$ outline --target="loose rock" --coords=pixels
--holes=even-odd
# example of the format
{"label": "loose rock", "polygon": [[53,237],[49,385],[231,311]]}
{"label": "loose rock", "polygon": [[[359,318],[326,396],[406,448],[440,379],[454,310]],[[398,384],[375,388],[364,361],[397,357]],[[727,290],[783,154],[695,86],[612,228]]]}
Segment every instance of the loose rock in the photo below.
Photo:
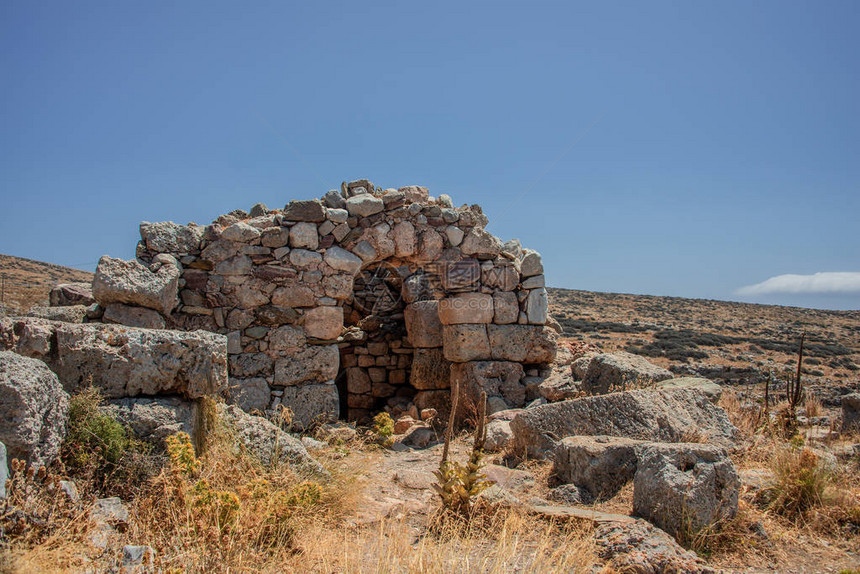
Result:
{"label": "loose rock", "polygon": [[65,392],[56,376],[43,362],[6,351],[0,351],[0,440],[5,446],[5,451],[10,459],[18,458],[37,466],[50,464],[58,455],[60,446],[65,437],[69,405],[69,395]]}

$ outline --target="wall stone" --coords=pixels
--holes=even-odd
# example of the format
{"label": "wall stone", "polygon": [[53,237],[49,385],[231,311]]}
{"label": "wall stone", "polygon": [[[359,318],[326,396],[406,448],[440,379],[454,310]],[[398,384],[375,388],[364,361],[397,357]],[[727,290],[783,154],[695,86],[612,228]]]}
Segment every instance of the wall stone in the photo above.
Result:
{"label": "wall stone", "polygon": [[[475,385],[488,385],[487,365],[470,365],[474,360],[505,364],[505,390],[518,389],[524,368],[553,362],[556,340],[548,328],[546,291],[540,254],[522,248],[517,240],[504,243],[484,229],[488,221],[479,205],[455,207],[446,194],[433,199],[426,188],[413,186],[382,190],[367,180],[357,180],[330,191],[320,199],[290,201],[281,211],[254,207],[254,217],[240,210],[219,217],[208,226],[142,222],[136,262],[103,259],[93,296],[104,307],[114,304],[106,320],[187,331],[201,329],[227,335],[231,399],[246,410],[274,411],[282,406],[291,408],[302,426],[341,415],[359,419],[384,408],[407,410],[419,404],[445,409],[452,370]],[[520,405],[521,399],[501,393],[505,400]]]}

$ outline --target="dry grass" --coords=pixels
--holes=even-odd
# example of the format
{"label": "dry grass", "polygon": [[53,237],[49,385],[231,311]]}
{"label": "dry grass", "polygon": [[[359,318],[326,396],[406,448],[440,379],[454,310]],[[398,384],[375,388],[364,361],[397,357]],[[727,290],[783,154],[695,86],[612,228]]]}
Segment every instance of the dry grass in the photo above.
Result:
{"label": "dry grass", "polygon": [[595,560],[588,531],[541,521],[514,511],[489,509],[490,514],[483,520],[476,520],[473,526],[465,529],[452,526],[434,529],[435,535],[422,534],[403,521],[381,521],[369,527],[343,531],[315,527],[303,532],[299,539],[309,541],[301,554],[294,557],[289,571],[305,572],[374,573],[380,572],[437,573],[461,572],[465,573],[548,572],[590,572]]}
{"label": "dry grass", "polygon": [[[475,509],[471,522],[434,522],[421,514],[363,524],[355,519],[365,501],[366,475],[370,475],[382,456],[377,449],[367,451],[332,448],[317,454],[331,474],[331,479],[318,482],[297,474],[286,465],[265,467],[237,445],[228,428],[214,421],[197,457],[189,437],[175,434],[169,447],[170,460],[158,474],[139,486],[134,497],[126,502],[130,512],[127,529],[112,535],[103,551],[90,543],[96,527],[87,520],[91,502],[69,502],[56,487],[58,477],[16,469],[9,502],[37,520],[19,532],[6,531],[9,542],[0,555],[0,572],[112,571],[120,566],[121,547],[128,544],[150,545],[155,551],[155,567],[164,572],[505,572],[587,571],[596,562],[587,530],[549,523],[514,511],[481,505]],[[15,522],[12,516],[2,526]]]}
{"label": "dry grass", "polygon": [[811,393],[806,393],[804,408],[806,417],[817,417],[823,415],[823,407],[819,398],[815,395]]}

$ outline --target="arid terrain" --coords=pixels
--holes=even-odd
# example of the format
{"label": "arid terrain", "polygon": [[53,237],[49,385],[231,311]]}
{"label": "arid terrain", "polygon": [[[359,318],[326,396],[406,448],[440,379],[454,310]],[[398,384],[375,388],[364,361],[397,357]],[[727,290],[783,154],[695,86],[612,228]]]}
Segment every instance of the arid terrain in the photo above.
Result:
{"label": "arid terrain", "polygon": [[59,282],[88,282],[92,280],[93,273],[81,270],[23,258],[0,254],[0,280],[3,286],[2,300],[0,300],[0,308],[5,308],[10,312],[26,312],[30,307],[44,305],[48,305],[48,295],[52,287]]}
{"label": "arid terrain", "polygon": [[796,367],[799,337],[805,333],[803,374],[808,385],[823,394],[822,400],[838,407],[838,396],[846,392],[844,388],[860,388],[860,311],[832,311],[707,300],[592,292],[550,288],[550,313],[563,326],[565,338],[594,344],[605,352],[624,350],[645,356],[652,362],[670,369],[677,374],[697,374],[724,384],[740,385],[761,383],[771,371],[777,376]]}
{"label": "arid terrain", "polygon": [[[860,386],[860,311],[833,311],[696,299],[594,292],[549,288],[550,313],[562,325],[566,339],[593,344],[605,352],[624,350],[645,356],[652,362],[680,374],[696,374],[730,385],[760,383],[769,372],[778,374],[794,368],[800,334],[806,332],[804,372],[808,385],[822,392],[825,405],[828,398],[838,407],[837,396]],[[92,281],[92,272],[0,254],[0,273],[5,279],[2,306],[10,313],[24,313],[32,306],[47,305],[49,289],[59,281]],[[828,388],[837,389],[835,393],[826,392]]]}
{"label": "arid terrain", "polygon": [[[509,446],[488,450],[482,471],[495,484],[481,496],[467,528],[440,520],[436,470],[442,453],[443,427],[433,420],[416,426],[374,426],[324,425],[298,438],[332,475],[318,485],[286,464],[265,464],[240,448],[223,410],[195,416],[206,424],[201,445],[168,441],[167,454],[133,438],[105,413],[101,397],[82,393],[74,398],[71,435],[61,450],[61,462],[42,476],[14,467],[8,490],[13,503],[0,516],[14,543],[0,549],[0,572],[116,570],[124,563],[126,548],[145,549],[137,571],[438,572],[627,572],[613,557],[627,552],[607,534],[615,525],[635,523],[633,481],[605,500],[569,499],[552,461],[533,458]],[[563,328],[563,340],[575,356],[589,350],[633,352],[680,375],[699,375],[721,383],[719,404],[741,433],[730,458],[740,477],[739,513],[716,531],[703,530],[683,544],[699,555],[693,571],[858,573],[860,549],[860,503],[857,432],[839,433],[840,397],[860,388],[860,311],[829,311],[704,300],[549,289],[550,312]],[[6,314],[18,314],[47,303],[50,287],[58,281],[90,281],[89,272],[1,255]],[[762,411],[764,380],[777,381],[796,366],[800,334],[805,334],[803,380],[809,393],[799,407],[797,432],[784,433],[778,414],[784,406],[783,387],[772,385],[772,412]],[[113,529],[93,518],[95,504],[108,496],[121,497],[127,516]],[[451,444],[451,458],[465,462],[471,451],[472,435],[463,430]],[[660,564],[665,545],[650,549],[650,564]],[[74,479],[74,497],[65,491],[59,479]],[[106,436],[117,442],[115,455],[100,444]],[[691,430],[686,447],[707,441]],[[96,455],[82,458],[76,454],[91,449]],[[634,547],[631,560],[642,563]],[[569,361],[557,370],[571,372]]]}

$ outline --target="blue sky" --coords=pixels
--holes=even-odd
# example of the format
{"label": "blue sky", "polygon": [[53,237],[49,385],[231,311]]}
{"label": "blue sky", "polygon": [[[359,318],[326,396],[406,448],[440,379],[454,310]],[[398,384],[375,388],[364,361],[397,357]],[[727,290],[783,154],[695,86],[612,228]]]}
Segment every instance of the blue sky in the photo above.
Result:
{"label": "blue sky", "polygon": [[[456,204],[481,203],[490,218],[490,230],[503,238],[516,237],[544,254],[549,284],[558,287],[860,309],[860,34],[860,2],[360,2],[4,2],[0,6],[0,252],[93,270],[101,254],[133,258],[139,220],[207,223],[219,214],[259,202],[280,207],[290,199],[317,197],[346,180],[366,177],[387,188],[417,183],[452,196]],[[782,275],[803,276],[758,285]]]}

